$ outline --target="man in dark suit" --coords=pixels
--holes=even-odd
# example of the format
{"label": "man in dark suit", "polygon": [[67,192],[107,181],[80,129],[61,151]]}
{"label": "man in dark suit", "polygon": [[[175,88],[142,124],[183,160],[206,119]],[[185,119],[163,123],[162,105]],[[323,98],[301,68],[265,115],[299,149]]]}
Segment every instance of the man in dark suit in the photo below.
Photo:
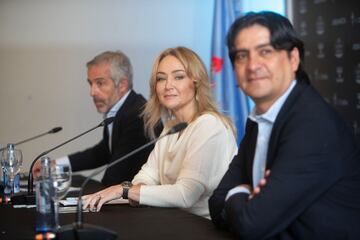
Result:
{"label": "man in dark suit", "polygon": [[[87,63],[87,70],[88,82],[90,86],[90,93],[98,112],[104,115],[104,118],[115,117],[114,122],[104,127],[103,139],[96,145],[83,151],[62,158],[56,159],[56,163],[66,162],[70,161],[73,171],[78,171],[96,168],[114,161],[149,141],[144,131],[143,118],[140,116],[146,101],[143,96],[132,90],[132,82],[133,70],[129,58],[123,53],[119,51],[115,52],[106,51],[97,56]],[[142,166],[146,161],[152,147],[148,147],[131,157],[106,170],[103,177],[102,182],[105,186],[109,186],[133,179]],[[40,168],[40,164],[37,164],[34,171]]]}
{"label": "man in dark suit", "polygon": [[290,22],[283,16],[270,12],[248,13],[234,22],[228,33],[228,43],[229,53],[240,88],[255,102],[255,106],[248,119],[245,135],[240,145],[239,152],[234,158],[222,180],[209,201],[210,212],[212,220],[217,226],[231,230],[241,239],[360,239],[360,152],[352,131],[345,122],[323,99],[310,84],[301,64],[304,53],[303,43],[297,36]]}

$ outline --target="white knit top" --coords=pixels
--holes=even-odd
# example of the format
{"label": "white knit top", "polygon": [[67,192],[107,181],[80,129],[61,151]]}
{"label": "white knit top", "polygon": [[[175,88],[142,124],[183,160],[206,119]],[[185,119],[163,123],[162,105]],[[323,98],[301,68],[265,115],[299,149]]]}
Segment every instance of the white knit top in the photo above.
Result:
{"label": "white knit top", "polygon": [[[237,146],[235,138],[230,128],[226,128],[223,122],[217,117],[211,114],[204,114],[188,125],[181,135],[178,133],[170,135],[162,139],[157,142],[147,161],[137,175],[133,179],[132,183],[143,183],[147,185],[140,188],[140,204],[161,207],[176,207],[183,208],[197,215],[209,218],[208,200],[214,190],[217,186],[227,169],[229,164],[233,157],[237,152]],[[163,134],[169,130],[164,128]]]}

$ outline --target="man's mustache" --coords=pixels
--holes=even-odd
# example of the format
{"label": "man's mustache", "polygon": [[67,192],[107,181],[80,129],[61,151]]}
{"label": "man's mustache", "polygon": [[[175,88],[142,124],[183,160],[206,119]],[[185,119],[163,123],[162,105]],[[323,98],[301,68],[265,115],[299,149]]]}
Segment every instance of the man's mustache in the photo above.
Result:
{"label": "man's mustache", "polygon": [[93,101],[95,103],[104,103],[104,101],[103,100],[94,98]]}

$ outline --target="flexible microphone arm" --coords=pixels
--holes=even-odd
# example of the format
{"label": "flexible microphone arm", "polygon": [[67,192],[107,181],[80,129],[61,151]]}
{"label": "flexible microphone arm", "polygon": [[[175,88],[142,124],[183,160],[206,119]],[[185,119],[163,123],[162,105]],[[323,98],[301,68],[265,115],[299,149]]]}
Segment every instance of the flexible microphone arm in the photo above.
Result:
{"label": "flexible microphone arm", "polygon": [[[34,165],[39,158],[45,155],[62,146],[94,130],[98,128],[109,124],[113,122],[115,118],[116,117],[109,117],[111,118],[104,119],[101,123],[94,127],[72,138],[44,152],[39,155],[32,161],[29,172],[28,181],[28,193],[32,194],[33,192],[33,177],[32,170]],[[56,130],[55,127],[52,131]]]}
{"label": "flexible microphone arm", "polygon": [[[43,136],[49,134],[51,134],[56,133],[62,130],[62,127],[56,127],[52,129],[47,132],[43,133],[33,137],[20,141],[16,143],[13,144],[16,146],[32,140]],[[2,148],[1,147],[0,151],[2,151],[6,149],[6,147]]]}
{"label": "flexible microphone arm", "polygon": [[165,134],[156,138],[142,146],[134,150],[120,158],[109,164],[95,171],[88,176],[84,181],[81,186],[78,197],[77,215],[76,222],[76,227],[81,228],[82,226],[82,216],[83,218],[82,209],[82,202],[81,197],[86,184],[88,183],[91,178],[99,174],[105,170],[117,164],[127,158],[131,156],[144,149],[153,144],[157,141],[167,136],[181,131],[186,128],[188,124],[184,122],[180,122],[182,123],[177,124],[174,126]]}

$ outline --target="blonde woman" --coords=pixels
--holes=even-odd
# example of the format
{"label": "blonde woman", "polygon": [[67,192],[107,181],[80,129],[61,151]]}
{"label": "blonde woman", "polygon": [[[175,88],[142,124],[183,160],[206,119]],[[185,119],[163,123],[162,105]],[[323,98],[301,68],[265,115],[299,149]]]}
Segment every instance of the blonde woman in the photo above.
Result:
{"label": "blonde woman", "polygon": [[133,179],[131,184],[127,183],[115,185],[93,194],[84,196],[84,206],[99,212],[102,205],[111,200],[123,197],[128,198],[131,205],[140,204],[159,207],[175,207],[182,208],[197,215],[209,218],[208,199],[226,171],[231,160],[237,152],[237,148],[233,126],[229,119],[220,114],[215,106],[211,93],[207,71],[199,56],[190,49],[184,47],[168,48],[157,58],[153,67],[150,83],[150,98],[143,112],[144,119],[146,128],[150,136],[154,137],[156,124],[161,119],[165,125],[163,133],[167,132],[172,126],[180,122],[185,122],[189,125],[181,132],[167,136],[157,142],[147,161],[137,175]]}

